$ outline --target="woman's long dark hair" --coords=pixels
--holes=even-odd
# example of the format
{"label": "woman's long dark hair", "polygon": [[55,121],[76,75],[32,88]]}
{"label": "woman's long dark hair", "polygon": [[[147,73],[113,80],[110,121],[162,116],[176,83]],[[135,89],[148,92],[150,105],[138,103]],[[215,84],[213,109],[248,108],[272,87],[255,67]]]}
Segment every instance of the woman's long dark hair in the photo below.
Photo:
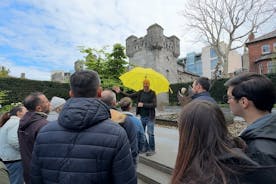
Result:
{"label": "woman's long dark hair", "polygon": [[221,183],[226,184],[228,180],[228,174],[231,169],[222,163],[219,159],[220,156],[226,153],[232,153],[231,149],[235,144],[228,131],[224,115],[218,105],[205,101],[194,100],[183,108],[179,118],[179,145],[175,168],[173,173],[172,180],[172,184],[185,183]]}
{"label": "woman's long dark hair", "polygon": [[0,127],[1,127],[9,120],[11,116],[16,116],[17,114],[17,112],[21,112],[23,107],[24,106],[21,105],[17,106],[13,108],[8,112],[4,113],[0,118]]}

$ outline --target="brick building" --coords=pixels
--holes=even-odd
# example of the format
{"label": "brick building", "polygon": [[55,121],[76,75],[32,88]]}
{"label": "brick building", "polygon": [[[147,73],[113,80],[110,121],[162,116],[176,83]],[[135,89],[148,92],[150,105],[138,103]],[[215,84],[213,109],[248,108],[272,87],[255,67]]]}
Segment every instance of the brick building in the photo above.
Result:
{"label": "brick building", "polygon": [[255,38],[255,37],[253,33],[249,36],[249,41],[245,44],[248,48],[249,60],[249,71],[251,72],[255,72],[260,74],[275,73],[276,73],[276,30],[262,36]]}

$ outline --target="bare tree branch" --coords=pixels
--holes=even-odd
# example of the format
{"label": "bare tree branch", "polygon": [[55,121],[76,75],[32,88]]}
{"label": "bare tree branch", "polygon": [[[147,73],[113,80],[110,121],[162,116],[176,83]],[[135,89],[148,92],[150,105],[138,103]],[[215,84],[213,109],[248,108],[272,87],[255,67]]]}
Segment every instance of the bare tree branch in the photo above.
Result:
{"label": "bare tree branch", "polygon": [[[276,18],[276,9],[274,0],[197,0],[195,1],[189,1],[184,10],[183,15],[188,22],[187,26],[188,30],[199,33],[204,40],[216,51],[219,61],[215,68],[218,69],[222,66],[224,67],[225,75],[227,75],[228,57],[230,51],[243,47],[250,33],[256,32],[261,26],[273,18]],[[219,73],[216,70],[214,74]],[[223,46],[220,45],[224,42]]]}

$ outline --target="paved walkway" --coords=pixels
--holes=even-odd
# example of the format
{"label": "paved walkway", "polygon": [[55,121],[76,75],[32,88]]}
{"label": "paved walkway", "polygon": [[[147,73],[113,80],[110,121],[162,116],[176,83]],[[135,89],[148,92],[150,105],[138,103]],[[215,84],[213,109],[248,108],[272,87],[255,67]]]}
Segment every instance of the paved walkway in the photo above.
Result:
{"label": "paved walkway", "polygon": [[148,157],[146,157],[145,154],[140,155],[152,160],[160,163],[169,167],[174,168],[176,158],[178,149],[178,142],[179,136],[178,129],[173,127],[168,128],[157,125],[155,127],[155,138],[156,150],[156,154],[152,156]]}
{"label": "paved walkway", "polygon": [[[174,127],[167,127],[161,126],[156,124],[154,132],[155,132],[156,153],[155,155],[148,157],[145,156],[145,154],[141,154],[141,156],[145,157],[152,160],[173,168],[174,168],[176,158],[178,150],[179,134],[178,129]],[[164,115],[169,114],[176,113],[180,112],[181,108],[181,107],[176,106],[174,107],[170,107],[164,111],[157,112],[157,115]],[[243,119],[239,117],[234,117],[234,119],[243,121]],[[276,113],[276,109],[273,109],[273,112]],[[229,109],[229,113],[231,113]]]}

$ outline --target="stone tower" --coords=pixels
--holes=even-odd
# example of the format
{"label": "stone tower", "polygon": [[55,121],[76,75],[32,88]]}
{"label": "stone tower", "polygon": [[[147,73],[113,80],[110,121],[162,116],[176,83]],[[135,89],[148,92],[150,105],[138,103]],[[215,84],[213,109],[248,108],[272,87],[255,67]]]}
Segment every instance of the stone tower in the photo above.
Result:
{"label": "stone tower", "polygon": [[[180,40],[175,36],[166,37],[163,33],[163,29],[159,24],[154,24],[149,26],[147,30],[147,34],[143,37],[129,36],[126,40],[126,54],[129,58],[129,61],[131,65],[144,67],[148,68],[152,68],[166,77],[170,83],[177,83],[177,59],[180,54]],[[165,95],[158,95],[160,104],[168,102],[168,95],[164,94]]]}
{"label": "stone tower", "polygon": [[126,40],[126,54],[129,58],[130,65],[139,66],[152,68],[161,73],[168,79],[170,83],[177,83],[177,59],[180,54],[180,40],[175,36],[166,37],[163,33],[163,29],[159,24],[154,24],[147,28],[147,33],[144,37],[138,38],[135,36],[129,36]]}

